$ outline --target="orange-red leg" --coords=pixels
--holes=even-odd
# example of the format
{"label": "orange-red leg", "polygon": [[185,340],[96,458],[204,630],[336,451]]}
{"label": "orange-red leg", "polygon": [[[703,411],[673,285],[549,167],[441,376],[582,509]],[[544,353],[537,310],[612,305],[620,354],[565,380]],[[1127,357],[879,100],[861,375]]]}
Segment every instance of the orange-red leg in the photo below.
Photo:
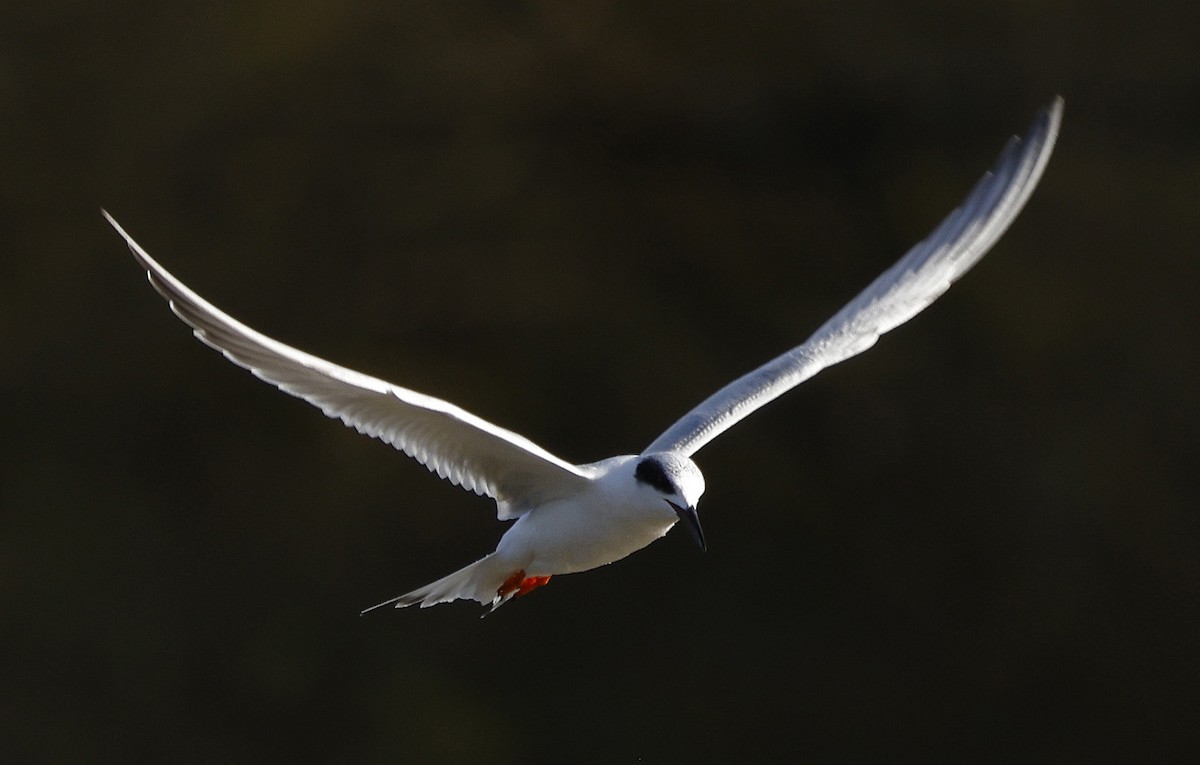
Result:
{"label": "orange-red leg", "polygon": [[522,580],[515,596],[522,596],[539,587],[543,586],[549,582],[551,576],[544,576],[540,577],[529,577]]}
{"label": "orange-red leg", "polygon": [[526,577],[524,570],[518,570],[504,581],[497,591],[497,596],[503,599],[511,596],[516,597],[522,596],[535,589],[548,583],[552,576]]}

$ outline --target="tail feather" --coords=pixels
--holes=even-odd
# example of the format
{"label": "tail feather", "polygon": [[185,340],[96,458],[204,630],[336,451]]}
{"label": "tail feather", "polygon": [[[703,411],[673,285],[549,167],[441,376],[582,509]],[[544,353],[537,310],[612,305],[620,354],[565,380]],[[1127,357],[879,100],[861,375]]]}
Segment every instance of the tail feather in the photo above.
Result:
{"label": "tail feather", "polygon": [[476,562],[430,584],[363,610],[359,615],[387,606],[399,608],[418,604],[422,608],[461,599],[469,599],[494,608],[509,598],[499,596],[498,591],[511,571],[511,566],[506,567],[495,559],[495,552]]}

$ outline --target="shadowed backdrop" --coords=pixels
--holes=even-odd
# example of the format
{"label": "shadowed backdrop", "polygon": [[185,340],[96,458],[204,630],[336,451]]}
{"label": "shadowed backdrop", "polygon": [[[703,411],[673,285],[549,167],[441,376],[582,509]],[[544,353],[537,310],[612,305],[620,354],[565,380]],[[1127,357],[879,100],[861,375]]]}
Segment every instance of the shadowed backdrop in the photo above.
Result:
{"label": "shadowed backdrop", "polygon": [[[1197,754],[1200,517],[1194,458],[1200,422],[1196,245],[1200,244],[1200,30],[1187,3],[991,3],[282,2],[13,4],[0,11],[0,387],[4,402],[0,467],[0,749],[20,762],[684,762],[733,760],[1124,761]],[[489,552],[501,532],[493,506],[257,380],[192,339],[149,286],[98,210],[103,205],[165,266],[221,308],[267,334],[328,359],[448,400],[579,463],[636,451],[715,388],[800,341],[954,208],[1000,150],[1057,93],[1067,99],[1063,133],[1039,190],[991,255],[935,305],[862,356],[824,372],[698,453],[709,487],[700,505],[709,554],[680,532],[613,566],[554,582],[481,621],[473,604],[356,615],[360,609],[437,578]]]}

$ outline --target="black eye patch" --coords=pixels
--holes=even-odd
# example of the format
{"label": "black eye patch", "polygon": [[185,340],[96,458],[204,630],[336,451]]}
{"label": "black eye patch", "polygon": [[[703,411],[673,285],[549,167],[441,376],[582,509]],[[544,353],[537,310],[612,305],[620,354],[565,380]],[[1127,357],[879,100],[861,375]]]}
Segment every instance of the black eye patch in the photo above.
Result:
{"label": "black eye patch", "polygon": [[635,469],[635,478],[638,482],[646,484],[665,494],[672,494],[676,492],[676,487],[666,474],[662,464],[656,460],[648,458],[640,461]]}

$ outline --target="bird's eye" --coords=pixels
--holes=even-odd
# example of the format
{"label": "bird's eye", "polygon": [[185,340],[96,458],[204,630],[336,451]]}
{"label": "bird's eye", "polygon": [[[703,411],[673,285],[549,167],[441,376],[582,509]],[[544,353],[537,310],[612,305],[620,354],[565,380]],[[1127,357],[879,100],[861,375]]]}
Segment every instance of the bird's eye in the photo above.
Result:
{"label": "bird's eye", "polygon": [[635,469],[635,479],[640,483],[646,484],[665,494],[675,494],[676,488],[673,483],[668,477],[661,463],[656,460],[648,458],[640,461]]}

